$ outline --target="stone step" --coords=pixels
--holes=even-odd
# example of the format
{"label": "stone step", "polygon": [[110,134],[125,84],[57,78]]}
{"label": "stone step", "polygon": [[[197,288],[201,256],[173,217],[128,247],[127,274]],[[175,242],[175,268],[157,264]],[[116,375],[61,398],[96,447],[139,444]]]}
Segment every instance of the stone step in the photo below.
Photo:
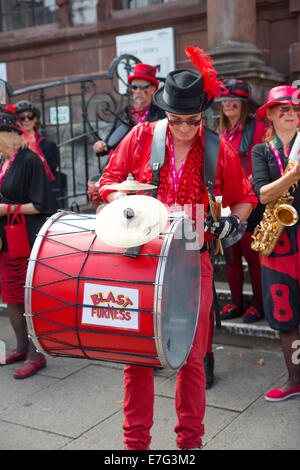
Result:
{"label": "stone step", "polygon": [[229,333],[238,335],[249,336],[254,336],[262,338],[275,339],[279,339],[279,335],[278,331],[271,329],[265,319],[260,320],[252,324],[244,323],[243,322],[242,318],[234,318],[236,319],[222,321],[222,330]]}
{"label": "stone step", "polygon": [[[231,336],[240,336],[247,337],[264,338],[268,340],[279,340],[279,332],[270,328],[265,318],[252,324],[243,323],[242,317],[234,319],[222,321],[222,327],[221,329],[222,333],[228,334]],[[217,281],[215,285],[220,308],[221,310],[227,303],[231,303],[231,294],[228,282],[221,281]],[[245,308],[250,304],[253,293],[251,284],[246,282],[243,287],[243,293]]]}

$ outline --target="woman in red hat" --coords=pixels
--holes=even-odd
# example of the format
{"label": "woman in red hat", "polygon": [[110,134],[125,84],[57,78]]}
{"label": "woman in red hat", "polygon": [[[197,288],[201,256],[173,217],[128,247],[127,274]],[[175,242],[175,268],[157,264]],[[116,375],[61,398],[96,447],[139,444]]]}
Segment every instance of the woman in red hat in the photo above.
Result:
{"label": "woman in red hat", "polygon": [[[300,363],[299,359],[300,337],[299,329],[300,321],[300,269],[300,224],[299,220],[294,226],[286,227],[278,240],[272,253],[268,256],[261,255],[263,299],[265,315],[271,327],[279,331],[282,348],[288,372],[288,379],[283,386],[270,390],[265,397],[268,401],[277,402],[300,394]],[[262,204],[266,204],[277,199],[285,192],[290,192],[294,198],[293,205],[300,215],[300,188],[299,184],[300,174],[300,161],[298,160],[294,168],[284,173],[288,164],[290,152],[295,150],[299,157],[299,150],[294,148],[300,116],[299,90],[291,86],[279,86],[270,90],[266,104],[259,108],[256,113],[261,118],[269,120],[271,127],[266,143],[256,145],[252,151],[252,160],[254,184],[255,191]]]}

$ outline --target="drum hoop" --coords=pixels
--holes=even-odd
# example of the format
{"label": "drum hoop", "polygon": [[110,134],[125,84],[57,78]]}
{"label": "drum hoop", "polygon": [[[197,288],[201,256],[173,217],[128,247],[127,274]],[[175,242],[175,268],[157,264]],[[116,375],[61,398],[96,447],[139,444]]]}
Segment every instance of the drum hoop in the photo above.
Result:
{"label": "drum hoop", "polygon": [[25,288],[24,300],[25,304],[25,314],[28,331],[28,336],[32,341],[38,352],[45,353],[43,354],[49,355],[48,352],[43,349],[39,341],[34,327],[32,311],[32,284],[35,267],[37,258],[41,245],[43,239],[46,233],[56,220],[68,213],[64,211],[58,211],[49,218],[41,228],[36,237],[30,256],[28,264],[26,277]]}
{"label": "drum hoop", "polygon": [[173,221],[169,227],[168,231],[165,233],[165,237],[162,245],[161,250],[159,261],[157,268],[155,284],[154,297],[154,332],[156,349],[158,357],[163,367],[167,367],[174,370],[175,368],[171,365],[167,359],[167,355],[165,354],[165,350],[162,339],[163,339],[162,316],[162,307],[161,303],[163,286],[163,282],[165,274],[166,265],[167,261],[167,255],[169,251],[171,242],[177,226],[184,219],[178,218]]}

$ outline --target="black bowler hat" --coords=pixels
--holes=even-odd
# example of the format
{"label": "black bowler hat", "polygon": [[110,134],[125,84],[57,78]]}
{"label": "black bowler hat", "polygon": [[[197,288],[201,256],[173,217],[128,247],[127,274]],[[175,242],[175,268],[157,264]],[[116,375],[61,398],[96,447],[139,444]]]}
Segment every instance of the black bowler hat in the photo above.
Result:
{"label": "black bowler hat", "polygon": [[24,132],[19,128],[17,127],[15,119],[11,115],[1,112],[0,113],[0,132],[14,132],[21,135]]}
{"label": "black bowler hat", "polygon": [[171,72],[167,75],[164,87],[160,89],[154,94],[153,99],[155,104],[164,110],[176,114],[196,114],[204,111],[212,105],[215,99],[220,95],[220,91],[224,86],[217,78],[217,74],[212,64],[212,59],[200,47],[188,46],[185,50],[187,56],[193,63],[195,70],[185,69],[181,69]]}
{"label": "black bowler hat", "polygon": [[202,75],[195,70],[185,69],[179,69],[169,73],[166,78],[164,87],[157,90],[153,97],[153,101],[157,106],[170,113],[187,115],[200,113],[204,111],[214,102],[213,98],[209,99],[207,93],[204,92],[204,80]]}

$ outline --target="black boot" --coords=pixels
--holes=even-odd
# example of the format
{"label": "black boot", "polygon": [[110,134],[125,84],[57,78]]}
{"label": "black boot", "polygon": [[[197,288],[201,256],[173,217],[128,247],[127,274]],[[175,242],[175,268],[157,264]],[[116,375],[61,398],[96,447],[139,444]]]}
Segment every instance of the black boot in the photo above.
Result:
{"label": "black boot", "polygon": [[212,387],[214,379],[214,357],[213,353],[207,353],[204,359],[204,368],[206,376],[206,389],[208,389]]}

